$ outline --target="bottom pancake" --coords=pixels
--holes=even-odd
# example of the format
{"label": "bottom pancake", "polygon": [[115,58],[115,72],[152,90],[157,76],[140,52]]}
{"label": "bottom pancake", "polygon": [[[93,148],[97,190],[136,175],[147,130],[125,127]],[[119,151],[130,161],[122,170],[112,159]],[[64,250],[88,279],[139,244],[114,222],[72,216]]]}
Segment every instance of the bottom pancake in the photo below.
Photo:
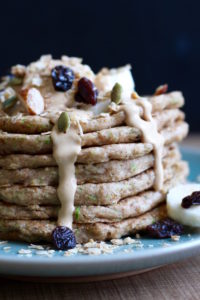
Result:
{"label": "bottom pancake", "polygon": [[[75,224],[73,227],[78,244],[79,243],[84,243],[92,239],[98,241],[111,240],[109,239],[119,238],[126,235],[135,234],[135,233],[145,229],[149,225],[153,223],[166,217],[167,215],[166,209],[166,205],[164,204],[138,217],[132,218],[127,219],[120,222],[110,223],[100,223],[79,225]],[[56,222],[48,221],[44,221],[16,220],[0,220],[0,239],[12,240],[19,241],[25,241],[30,243],[41,242],[51,242],[52,240],[51,235],[53,230],[56,226]]]}

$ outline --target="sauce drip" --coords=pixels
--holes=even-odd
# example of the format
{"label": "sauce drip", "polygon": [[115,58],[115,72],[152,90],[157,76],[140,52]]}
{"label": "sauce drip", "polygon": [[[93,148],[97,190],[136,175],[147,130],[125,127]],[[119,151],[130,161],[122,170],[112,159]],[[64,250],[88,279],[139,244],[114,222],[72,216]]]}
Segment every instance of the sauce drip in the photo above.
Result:
{"label": "sauce drip", "polygon": [[[162,158],[163,152],[164,140],[162,136],[158,131],[156,122],[152,119],[152,105],[147,99],[143,98],[138,98],[140,99],[134,100],[129,101],[121,106],[120,110],[124,111],[126,115],[126,124],[129,126],[135,127],[141,130],[142,134],[143,142],[150,143],[153,145],[154,151],[154,157],[155,161],[154,163],[155,175],[155,179],[154,186],[155,190],[162,190],[164,177],[163,174]],[[143,117],[140,116],[141,112],[141,107],[143,110]]]}
{"label": "sauce drip", "polygon": [[59,211],[58,218],[58,222],[57,222],[59,226],[65,226],[72,229],[73,218],[74,204],[74,199],[77,186],[77,182],[75,174],[75,164],[77,157],[81,150],[81,138],[79,134],[80,127],[79,123],[75,122],[71,122],[71,126],[66,133],[59,132],[56,124],[53,129],[51,135],[53,143],[53,156],[57,162],[59,173],[59,185],[57,191],[58,197],[61,203],[61,207]]}

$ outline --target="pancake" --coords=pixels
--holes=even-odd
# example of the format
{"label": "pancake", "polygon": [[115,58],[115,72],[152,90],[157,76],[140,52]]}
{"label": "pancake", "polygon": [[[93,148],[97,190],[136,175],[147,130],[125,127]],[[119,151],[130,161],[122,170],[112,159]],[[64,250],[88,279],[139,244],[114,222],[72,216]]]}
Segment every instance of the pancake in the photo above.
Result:
{"label": "pancake", "polygon": [[[113,222],[118,222],[125,219],[139,216],[159,205],[159,204],[165,200],[165,193],[152,190],[148,190],[139,194],[120,200],[117,204],[106,206],[87,206],[83,205],[75,208],[74,215],[74,223],[89,223],[104,222],[108,223]],[[9,219],[20,220],[18,219],[27,220],[25,219],[32,220],[39,219],[37,220],[52,219],[57,219],[60,206],[42,206],[38,205],[22,206],[7,204],[3,202],[0,202],[0,215],[1,219]],[[173,176],[165,182],[163,190],[168,189],[172,187],[178,182],[183,182],[185,179],[185,173],[181,169],[172,175],[177,175]]]}
{"label": "pancake", "polygon": [[[6,132],[15,133],[21,133],[34,134],[51,131],[53,126],[52,122],[47,118],[49,117],[22,115],[24,114],[20,114],[15,116],[0,116],[0,129]],[[106,114],[95,119],[93,119],[88,122],[81,122],[82,129],[85,133],[97,131],[109,128],[118,126],[124,124],[125,116],[123,112],[120,112],[113,115]],[[173,92],[157,96],[148,97],[152,105],[153,112],[159,111],[160,112],[166,109],[173,109],[180,108],[184,103],[184,99],[181,92]],[[54,115],[55,118],[55,112]]]}
{"label": "pancake", "polygon": [[[83,243],[87,242],[91,239],[95,240],[100,241],[108,240],[121,237],[130,234],[134,234],[139,231],[143,230],[149,225],[167,216],[166,207],[165,205],[162,205],[138,217],[132,218],[127,219],[120,222],[112,223],[105,223],[83,224],[85,225],[78,224],[74,224],[73,228],[75,231],[75,235],[78,243]],[[33,243],[38,242],[51,242],[52,240],[51,235],[53,230],[56,226],[56,222],[52,221],[44,220],[0,220],[0,239],[24,241]]]}
{"label": "pancake", "polygon": [[[83,135],[82,142],[82,147],[97,146],[102,145],[122,143],[129,143],[136,142],[140,140],[141,140],[141,134],[140,130],[133,127],[123,126],[119,127],[117,127],[96,132],[88,133]],[[188,133],[188,124],[184,122],[180,121],[176,122],[171,126],[163,128],[160,132],[164,138],[165,139],[165,143],[172,143],[176,141],[178,142],[182,140]],[[0,144],[1,142],[1,135],[0,137]]]}
{"label": "pancake", "polygon": [[[108,162],[103,163],[83,165],[84,164],[77,164],[75,172],[76,172],[77,184],[89,183],[98,183],[115,182],[123,180],[134,176],[141,173],[149,168],[153,167],[154,163],[154,154],[149,154],[135,159],[121,161],[117,160],[113,160]],[[12,170],[0,169],[0,186],[4,186],[16,184],[22,184],[26,186],[42,186],[51,185],[56,186],[58,183],[58,167],[44,167],[46,168],[31,169],[27,168],[23,169]],[[166,159],[176,160],[180,158],[180,153],[175,149],[171,149],[169,152],[166,147],[163,155],[167,154]],[[163,165],[165,165],[165,158],[163,161]]]}
{"label": "pancake", "polygon": [[[112,160],[125,160],[132,159],[143,156],[152,152],[153,148],[152,144],[144,143],[146,144],[140,143],[135,143],[131,144],[115,144],[98,147],[93,147],[82,149],[80,154],[79,154],[77,159],[77,163],[87,164],[94,163],[106,162]],[[4,155],[0,156],[0,168],[7,169],[37,168],[44,167],[48,167],[57,166],[52,154],[37,155],[17,154],[13,154],[9,155]]]}
{"label": "pancake", "polygon": [[[129,179],[118,182],[95,184],[90,184],[78,185],[75,196],[75,205],[105,205],[103,206],[114,204],[120,200],[127,197],[136,195],[137,194],[148,189],[152,188],[155,178],[155,174],[153,169],[150,169],[142,173]],[[49,186],[37,187],[27,187],[19,185],[14,185],[9,187],[0,187],[0,200],[9,203],[16,204],[21,206],[46,205],[52,205],[56,206],[60,204],[59,200],[57,196],[56,187]],[[165,180],[169,179],[177,173],[182,173],[185,178],[188,174],[188,167],[186,163],[177,161],[174,165],[169,158],[167,168],[164,168],[164,176]]]}
{"label": "pancake", "polygon": [[[33,154],[44,154],[52,152],[52,143],[50,135],[28,135],[22,134],[0,133],[0,155],[13,154],[11,153]],[[83,135],[82,140],[82,147],[91,146],[95,146],[115,144],[126,143],[131,143],[139,141],[141,137],[141,133],[138,129],[126,126],[121,127],[117,127],[86,134]],[[184,122],[180,121],[175,123],[172,126],[161,129],[161,133],[165,139],[165,143],[169,143],[181,141],[188,133],[188,125]]]}

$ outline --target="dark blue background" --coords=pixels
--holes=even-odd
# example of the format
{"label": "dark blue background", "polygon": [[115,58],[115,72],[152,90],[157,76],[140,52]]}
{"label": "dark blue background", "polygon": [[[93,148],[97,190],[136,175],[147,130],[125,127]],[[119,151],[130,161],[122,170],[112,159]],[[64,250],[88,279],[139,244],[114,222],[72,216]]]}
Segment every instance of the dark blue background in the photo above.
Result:
{"label": "dark blue background", "polygon": [[1,36],[0,41],[0,71],[1,75],[11,65],[18,63],[26,64],[36,59],[42,54],[51,53],[56,57],[64,54],[83,57],[85,62],[92,66],[95,71],[104,66],[114,67],[128,63],[132,64],[138,93],[152,93],[156,86],[168,82],[170,90],[182,90],[186,98],[186,105],[187,119],[190,123],[192,131],[200,131],[200,101],[199,97],[200,89],[200,2],[196,0],[154,0],[143,0],[133,1],[129,0],[117,1],[110,0],[92,1],[13,1],[1,2],[0,19]]}

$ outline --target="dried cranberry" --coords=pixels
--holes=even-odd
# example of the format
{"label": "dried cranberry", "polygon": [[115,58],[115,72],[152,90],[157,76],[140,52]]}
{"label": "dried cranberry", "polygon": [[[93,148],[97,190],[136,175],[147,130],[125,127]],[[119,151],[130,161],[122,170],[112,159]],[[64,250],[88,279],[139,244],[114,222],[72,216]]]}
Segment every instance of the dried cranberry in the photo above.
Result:
{"label": "dried cranberry", "polygon": [[200,205],[200,191],[195,191],[197,192],[193,192],[190,196],[186,196],[184,199],[183,197],[182,204],[181,203],[182,207],[186,209],[192,206],[193,205]]}
{"label": "dried cranberry", "polygon": [[96,87],[91,80],[90,80],[85,77],[84,77],[80,79],[78,83],[78,90],[76,94],[75,95],[75,100],[78,102],[82,102],[88,104],[95,105],[97,102],[98,91]]}
{"label": "dried cranberry", "polygon": [[55,90],[60,91],[65,91],[69,90],[72,86],[74,79],[74,74],[72,70],[70,68],[60,65],[61,66],[56,66],[56,67],[52,69],[51,74],[53,83]]}
{"label": "dried cranberry", "polygon": [[71,249],[76,247],[76,241],[75,236],[72,230],[67,227],[63,226],[59,226],[55,228],[52,233],[53,242],[56,248],[60,250],[66,250]]}
{"label": "dried cranberry", "polygon": [[147,226],[146,230],[149,235],[155,238],[168,238],[174,235],[181,235],[183,232],[183,226],[180,224],[168,218],[165,219],[154,223],[154,224]]}

